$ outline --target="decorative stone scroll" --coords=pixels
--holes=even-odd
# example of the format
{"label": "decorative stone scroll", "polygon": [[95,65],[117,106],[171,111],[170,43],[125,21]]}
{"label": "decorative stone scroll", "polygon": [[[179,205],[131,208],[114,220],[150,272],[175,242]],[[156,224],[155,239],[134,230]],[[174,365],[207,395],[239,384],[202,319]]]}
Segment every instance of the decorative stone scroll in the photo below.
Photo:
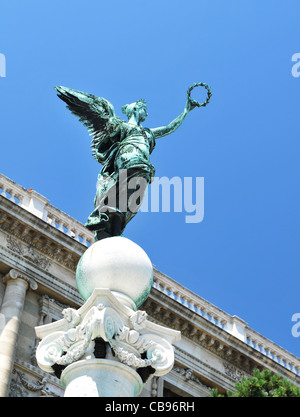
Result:
{"label": "decorative stone scroll", "polygon": [[[66,367],[78,361],[85,361],[87,367],[90,360],[103,359],[115,362],[119,362],[137,372],[141,379],[139,392],[147,380],[153,376],[161,376],[167,373],[172,369],[174,362],[174,353],[172,344],[180,339],[180,332],[163,327],[148,321],[146,311],[135,311],[124,305],[107,289],[95,289],[92,295],[84,305],[78,310],[70,308],[63,310],[63,319],[53,323],[37,327],[35,332],[42,339],[37,349],[36,356],[39,367],[48,373],[55,373],[59,378]],[[96,351],[96,345],[100,342],[105,348],[100,358]]]}
{"label": "decorative stone scroll", "polygon": [[36,290],[38,287],[38,286],[37,282],[33,279],[29,277],[21,272],[15,269],[12,269],[4,276],[3,281],[5,283],[11,280],[15,280],[20,279],[24,281],[29,285],[32,290]]}

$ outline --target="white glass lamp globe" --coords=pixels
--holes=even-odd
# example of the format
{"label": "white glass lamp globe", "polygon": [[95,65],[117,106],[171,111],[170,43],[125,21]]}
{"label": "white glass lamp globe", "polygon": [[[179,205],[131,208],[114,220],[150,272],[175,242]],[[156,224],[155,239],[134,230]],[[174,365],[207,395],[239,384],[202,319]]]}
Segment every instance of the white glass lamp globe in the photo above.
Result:
{"label": "white glass lamp globe", "polygon": [[91,245],[82,256],[79,261],[76,272],[76,279],[78,291],[84,300],[88,299],[95,288],[107,288],[118,298],[127,299],[130,307],[133,301],[135,309],[141,305],[148,298],[153,282],[153,266],[146,252],[138,245],[125,237],[117,236],[100,240]]}

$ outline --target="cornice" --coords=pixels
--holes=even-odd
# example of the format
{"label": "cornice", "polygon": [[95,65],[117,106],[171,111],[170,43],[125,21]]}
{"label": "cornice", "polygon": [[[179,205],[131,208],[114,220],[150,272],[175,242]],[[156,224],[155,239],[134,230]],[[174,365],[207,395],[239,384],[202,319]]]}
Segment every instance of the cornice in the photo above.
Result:
{"label": "cornice", "polygon": [[[80,243],[44,222],[30,213],[4,198],[0,196],[1,200],[0,213],[0,228],[6,235],[7,247],[18,254],[26,257],[28,261],[44,265],[44,268],[53,260],[65,268],[75,272],[77,264],[86,247]],[[12,211],[4,210],[2,203],[7,207],[13,204]],[[24,216],[20,218],[21,213]]]}
{"label": "cornice", "polygon": [[300,386],[300,377],[282,366],[255,349],[199,315],[153,288],[148,298],[142,307],[156,323],[181,331],[182,336],[194,344],[217,356],[220,360],[233,365],[249,375],[252,374],[253,369],[257,368],[262,369],[268,368],[284,377],[288,378],[296,384]]}
{"label": "cornice", "polygon": [[1,196],[0,197],[0,228],[21,240],[27,243],[31,242],[33,246],[39,248],[39,250],[44,251],[48,250],[48,254],[52,254],[58,248],[64,253],[70,253],[78,260],[87,248],[87,247],[44,221],[16,204]]}
{"label": "cornice", "polygon": [[4,247],[1,247],[0,256],[0,262],[6,264],[8,269],[17,267],[20,272],[33,277],[39,286],[37,291],[43,294],[55,294],[56,299],[69,304],[77,308],[83,303],[83,301],[76,288],[54,275],[25,259],[20,255]]}

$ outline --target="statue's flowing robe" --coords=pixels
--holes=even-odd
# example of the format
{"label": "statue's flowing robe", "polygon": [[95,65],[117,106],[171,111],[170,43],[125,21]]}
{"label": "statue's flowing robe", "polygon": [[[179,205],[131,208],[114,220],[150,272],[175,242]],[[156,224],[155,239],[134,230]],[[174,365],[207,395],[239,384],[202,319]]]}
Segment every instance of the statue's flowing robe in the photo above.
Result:
{"label": "statue's flowing robe", "polygon": [[[95,240],[114,235],[112,228],[117,217],[120,225],[120,233],[122,233],[128,223],[135,215],[142,203],[142,198],[146,190],[146,186],[151,182],[156,170],[150,162],[149,157],[155,146],[155,139],[150,129],[137,126],[112,118],[111,125],[108,121],[106,138],[101,140],[95,148],[94,156],[103,166],[98,176],[97,187],[94,203],[94,209],[87,221],[85,226],[89,229],[95,231]],[[140,197],[129,205],[130,198],[137,189]],[[131,187],[135,183],[137,188],[129,188],[128,184],[134,177],[136,181],[131,181]]]}

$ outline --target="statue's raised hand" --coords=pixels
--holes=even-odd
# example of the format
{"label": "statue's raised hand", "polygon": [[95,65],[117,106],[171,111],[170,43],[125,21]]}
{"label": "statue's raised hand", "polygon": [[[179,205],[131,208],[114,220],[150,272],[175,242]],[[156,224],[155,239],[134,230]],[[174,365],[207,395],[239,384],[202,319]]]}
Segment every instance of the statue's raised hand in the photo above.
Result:
{"label": "statue's raised hand", "polygon": [[186,112],[188,113],[192,111],[195,107],[198,107],[196,103],[198,103],[195,100],[191,99],[187,99],[185,107]]}
{"label": "statue's raised hand", "polygon": [[[206,84],[202,82],[200,83],[195,83],[190,87],[189,88],[187,92],[187,97],[186,110],[189,112],[195,108],[196,107],[205,107],[209,102],[211,98],[212,94],[209,86]],[[200,103],[191,97],[191,92],[195,87],[199,87],[198,86],[204,87],[207,91],[207,97],[205,102],[201,103]]]}

